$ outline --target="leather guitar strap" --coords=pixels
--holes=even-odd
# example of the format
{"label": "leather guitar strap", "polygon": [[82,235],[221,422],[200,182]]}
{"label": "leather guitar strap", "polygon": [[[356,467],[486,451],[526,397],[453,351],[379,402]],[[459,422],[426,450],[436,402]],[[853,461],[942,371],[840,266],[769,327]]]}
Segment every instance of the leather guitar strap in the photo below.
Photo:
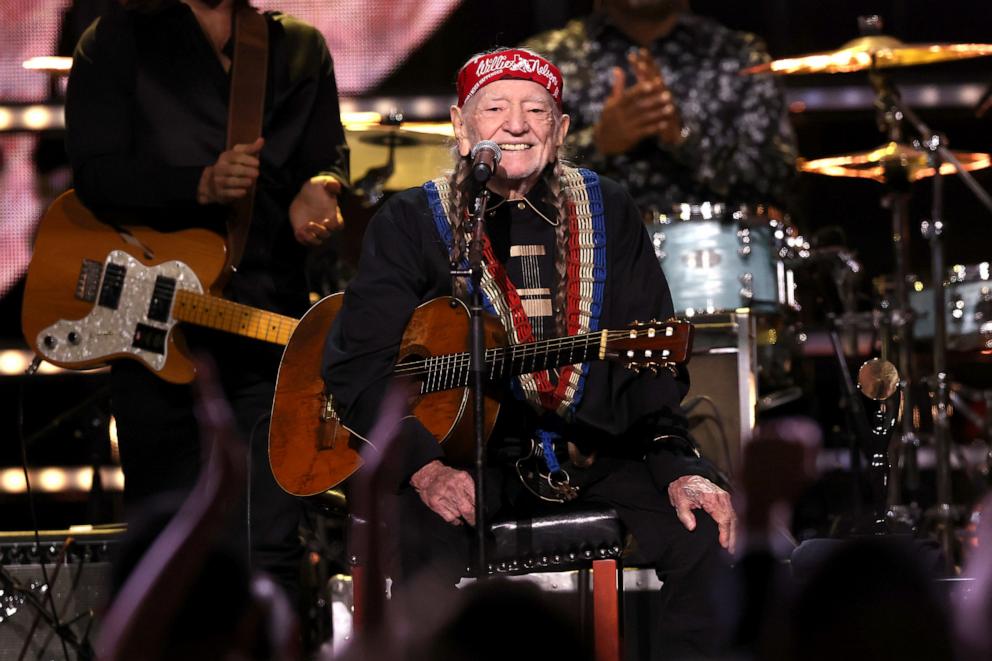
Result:
{"label": "leather guitar strap", "polygon": [[[226,150],[238,144],[252,144],[261,135],[268,64],[268,31],[265,17],[249,5],[236,9],[234,32],[235,41],[231,75]],[[227,242],[228,248],[227,265],[231,271],[236,269],[243,255],[250,227],[255,193],[254,184],[246,196],[235,202],[227,224]]]}

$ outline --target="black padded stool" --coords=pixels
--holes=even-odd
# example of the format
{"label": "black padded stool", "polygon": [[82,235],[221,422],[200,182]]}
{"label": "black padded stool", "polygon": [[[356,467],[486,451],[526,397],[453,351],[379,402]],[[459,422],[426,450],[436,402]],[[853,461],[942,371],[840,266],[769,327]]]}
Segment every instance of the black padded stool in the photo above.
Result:
{"label": "black padded stool", "polygon": [[[596,661],[620,661],[622,655],[621,606],[623,585],[621,556],[624,549],[625,531],[615,510],[607,505],[571,503],[555,507],[530,517],[492,522],[490,529],[493,543],[488,560],[489,576],[523,575],[528,573],[578,571],[587,576],[591,573],[593,608],[593,641]],[[364,580],[362,566],[353,560],[352,574],[355,595],[353,628],[357,631],[364,625],[365,615],[358,599]]]}

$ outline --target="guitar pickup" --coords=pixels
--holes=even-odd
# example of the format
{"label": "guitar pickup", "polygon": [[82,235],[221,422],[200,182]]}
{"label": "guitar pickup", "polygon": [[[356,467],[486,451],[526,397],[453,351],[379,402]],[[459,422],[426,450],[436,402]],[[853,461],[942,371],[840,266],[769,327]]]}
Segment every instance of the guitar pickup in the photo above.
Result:
{"label": "guitar pickup", "polygon": [[102,284],[99,296],[99,306],[117,310],[120,301],[127,269],[125,266],[112,263],[108,263],[105,270]]}
{"label": "guitar pickup", "polygon": [[158,354],[165,354],[166,331],[144,324],[138,323],[136,327],[132,340],[132,347]]}
{"label": "guitar pickup", "polygon": [[176,287],[176,279],[163,276],[158,276],[155,282],[154,289],[147,313],[149,319],[165,323],[169,320],[169,315]]}
{"label": "guitar pickup", "polygon": [[75,292],[75,298],[85,302],[91,303],[96,301],[99,290],[100,277],[102,269],[102,263],[89,259],[84,259],[81,265]]}

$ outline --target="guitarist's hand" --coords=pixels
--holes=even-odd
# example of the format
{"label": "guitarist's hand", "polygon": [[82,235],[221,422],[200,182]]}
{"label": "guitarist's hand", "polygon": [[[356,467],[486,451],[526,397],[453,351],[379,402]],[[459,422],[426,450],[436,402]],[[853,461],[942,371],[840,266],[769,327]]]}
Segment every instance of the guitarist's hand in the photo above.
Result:
{"label": "guitarist's hand", "polygon": [[258,177],[260,162],[258,157],[265,140],[260,137],[252,144],[237,144],[231,149],[221,153],[215,164],[206,167],[201,175],[197,193],[197,201],[201,204],[228,204],[245,196]]}
{"label": "guitarist's hand", "polygon": [[690,532],[696,528],[696,519],[692,512],[693,509],[702,509],[708,513],[718,525],[719,543],[733,554],[736,544],[736,529],[737,519],[729,494],[705,478],[697,475],[679,477],[668,485],[668,491],[670,502],[676,510],[677,517]]}
{"label": "guitarist's hand", "polygon": [[437,459],[420,468],[409,480],[424,503],[447,522],[456,525],[461,525],[463,520],[473,526],[475,522],[475,487],[473,479],[467,472],[454,469],[443,464]]}
{"label": "guitarist's hand", "polygon": [[290,218],[296,240],[303,245],[318,246],[329,237],[332,231],[340,228],[344,222],[338,206],[337,194],[341,189],[340,183],[332,178],[317,176],[304,183],[291,204],[289,211]]}

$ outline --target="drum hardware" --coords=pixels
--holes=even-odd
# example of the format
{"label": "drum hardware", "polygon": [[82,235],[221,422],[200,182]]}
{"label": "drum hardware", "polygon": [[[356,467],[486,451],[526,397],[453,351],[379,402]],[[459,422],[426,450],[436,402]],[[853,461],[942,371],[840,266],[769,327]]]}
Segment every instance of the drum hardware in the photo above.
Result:
{"label": "drum hardware", "polygon": [[[841,394],[847,419],[852,432],[849,444],[854,510],[852,533],[878,535],[899,532],[912,532],[912,526],[907,527],[900,512],[891,509],[889,502],[890,465],[894,456],[892,439],[902,401],[892,401],[897,392],[902,391],[899,375],[894,365],[887,360],[876,358],[864,363],[859,370],[857,386],[852,378],[838,333],[839,321],[833,318],[834,327],[829,331],[830,340],[839,369],[841,384]],[[872,509],[866,518],[862,511],[861,496],[862,452],[868,460],[868,480],[870,488]],[[878,408],[870,420],[858,393],[859,389],[861,395],[878,402]]]}
{"label": "drum hardware", "polygon": [[451,156],[448,148],[453,138],[451,123],[431,122],[406,122],[402,112],[395,110],[383,117],[375,113],[359,113],[341,116],[349,146],[352,171],[365,173],[355,179],[355,190],[367,206],[373,206],[381,200],[385,191],[394,191],[419,186],[423,181],[451,168]]}
{"label": "drum hardware", "polygon": [[[882,23],[877,16],[859,18],[862,36],[838,50],[782,60],[748,69],[746,73],[776,72],[786,74],[867,71],[876,96],[877,123],[889,141],[877,150],[799,163],[800,170],[836,176],[866,177],[881,182],[888,188],[882,204],[892,213],[892,232],[895,256],[895,298],[879,327],[884,358],[893,344],[898,347],[899,372],[902,380],[902,434],[893,447],[900,450],[906,471],[906,486],[914,487],[916,472],[916,449],[920,446],[913,419],[912,384],[916,382],[912,368],[912,341],[915,313],[910,302],[907,243],[910,229],[908,211],[911,182],[930,176],[933,187],[931,214],[919,227],[930,248],[935,283],[932,304],[933,315],[934,433],[937,462],[937,493],[935,515],[937,534],[948,561],[952,560],[949,409],[950,380],[946,370],[947,328],[947,287],[941,238],[943,231],[943,175],[956,172],[985,207],[992,211],[992,199],[975,181],[969,171],[989,167],[992,160],[988,154],[954,153],[947,148],[946,138],[933,132],[903,101],[897,89],[883,75],[886,68],[992,55],[992,44],[930,44],[908,45],[880,34]],[[890,479],[888,500],[891,513],[899,504],[900,479]],[[952,300],[951,317],[964,320],[968,304],[963,296]],[[986,295],[979,290],[975,307],[979,330],[984,326]],[[906,126],[919,138],[911,145],[903,143]],[[893,478],[897,476],[898,457],[892,457]],[[839,341],[833,333],[830,338],[839,352]]]}

